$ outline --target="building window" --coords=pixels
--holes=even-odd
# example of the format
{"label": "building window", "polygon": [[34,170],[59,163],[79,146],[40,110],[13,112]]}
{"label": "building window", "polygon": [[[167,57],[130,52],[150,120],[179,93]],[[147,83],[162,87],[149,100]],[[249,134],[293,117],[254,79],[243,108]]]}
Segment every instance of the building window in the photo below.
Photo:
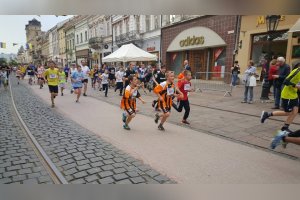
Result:
{"label": "building window", "polygon": [[129,17],[124,20],[126,29],[126,33],[130,32],[129,31]]}
{"label": "building window", "polygon": [[117,27],[115,25],[114,30],[114,38],[116,41],[117,31]]}
{"label": "building window", "polygon": [[81,44],[83,41],[83,36],[81,32],[80,37],[81,35]]}
{"label": "building window", "polygon": [[140,29],[140,17],[138,14],[136,17],[136,30],[139,31]]}
{"label": "building window", "polygon": [[123,32],[122,27],[123,29],[122,24],[122,22],[119,23],[120,31],[120,36]]}
{"label": "building window", "polygon": [[107,22],[107,27],[106,31],[107,29],[107,34],[105,35],[109,36],[110,34],[110,24],[111,23]]}
{"label": "building window", "polygon": [[[257,67],[261,67],[263,66],[265,61],[265,57],[268,55],[269,47],[268,34],[262,33],[263,34],[252,35],[251,56],[251,61],[252,59]],[[271,55],[277,57],[281,56],[286,57],[288,39],[288,35],[287,30],[285,31],[278,31],[274,32],[271,36],[272,37],[271,46]]]}
{"label": "building window", "polygon": [[146,31],[146,32],[150,30],[150,15],[146,15],[145,17]]}
{"label": "building window", "polygon": [[154,28],[157,29],[159,28],[159,18],[156,14],[154,17]]}
{"label": "building window", "polygon": [[79,36],[77,34],[77,45],[79,42]]}
{"label": "building window", "polygon": [[85,31],[85,41],[89,40],[88,39],[87,31]]}

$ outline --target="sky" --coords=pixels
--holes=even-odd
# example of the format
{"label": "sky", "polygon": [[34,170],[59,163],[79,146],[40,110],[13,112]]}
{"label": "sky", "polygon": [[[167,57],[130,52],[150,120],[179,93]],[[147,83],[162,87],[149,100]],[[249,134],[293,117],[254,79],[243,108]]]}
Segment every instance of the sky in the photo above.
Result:
{"label": "sky", "polygon": [[[25,25],[29,23],[27,22],[34,18],[41,22],[41,27],[42,31],[46,31],[50,29],[56,25],[57,23],[69,18],[73,16],[72,15],[64,16],[60,16],[56,17],[55,15],[39,15],[41,16],[35,15],[0,15],[0,42],[6,42],[6,49],[0,48],[0,53],[16,53],[22,44],[23,45],[25,49],[26,40],[26,36]],[[13,47],[12,43],[17,43],[20,44]]]}

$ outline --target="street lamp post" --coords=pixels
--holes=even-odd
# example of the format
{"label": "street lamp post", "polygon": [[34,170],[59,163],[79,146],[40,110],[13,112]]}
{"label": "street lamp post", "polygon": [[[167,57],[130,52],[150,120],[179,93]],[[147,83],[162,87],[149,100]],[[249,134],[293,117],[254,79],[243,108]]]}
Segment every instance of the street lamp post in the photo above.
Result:
{"label": "street lamp post", "polygon": [[266,68],[266,72],[264,78],[264,82],[262,86],[261,100],[269,100],[269,87],[270,89],[268,78],[269,70],[269,66],[271,59],[272,61],[271,45],[272,39],[273,41],[272,35],[276,30],[278,26],[279,21],[281,17],[280,15],[267,15],[266,17],[266,21],[268,37],[267,36],[268,44],[268,50]]}

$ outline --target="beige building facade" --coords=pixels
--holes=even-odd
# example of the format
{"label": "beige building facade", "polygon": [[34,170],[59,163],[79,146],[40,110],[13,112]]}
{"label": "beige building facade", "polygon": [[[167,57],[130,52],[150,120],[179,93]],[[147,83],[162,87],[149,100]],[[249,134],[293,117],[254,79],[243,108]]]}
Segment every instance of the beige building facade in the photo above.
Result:
{"label": "beige building facade", "polygon": [[251,15],[247,16],[241,16],[240,34],[239,36],[237,53],[235,57],[235,60],[239,61],[242,73],[246,70],[247,64],[249,60],[253,60],[256,66],[259,74],[262,69],[262,64],[266,55],[271,51],[273,56],[282,56],[286,58],[286,62],[291,65],[294,59],[292,55],[293,46],[299,42],[298,38],[293,38],[293,34],[289,31],[295,24],[300,17],[300,15],[282,15],[277,28],[276,32],[271,35],[272,39],[269,46],[266,21],[265,16],[255,15]]}

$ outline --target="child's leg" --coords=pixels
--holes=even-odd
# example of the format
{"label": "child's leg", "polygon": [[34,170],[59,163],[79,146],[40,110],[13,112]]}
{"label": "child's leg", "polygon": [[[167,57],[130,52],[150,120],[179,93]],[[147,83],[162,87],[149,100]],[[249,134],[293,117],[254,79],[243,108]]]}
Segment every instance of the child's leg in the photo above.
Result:
{"label": "child's leg", "polygon": [[188,116],[189,118],[190,108],[189,102],[187,99],[186,102],[185,100],[183,104],[185,111],[184,115],[183,120],[187,120]]}
{"label": "child's leg", "polygon": [[108,90],[108,85],[106,83],[105,92],[105,96],[107,96]]}
{"label": "child's leg", "polygon": [[127,116],[126,122],[127,126],[135,116],[134,112],[133,114]]}
{"label": "child's leg", "polygon": [[170,115],[170,112],[168,112],[163,114],[162,113],[161,119],[161,123],[160,123],[162,126]]}

